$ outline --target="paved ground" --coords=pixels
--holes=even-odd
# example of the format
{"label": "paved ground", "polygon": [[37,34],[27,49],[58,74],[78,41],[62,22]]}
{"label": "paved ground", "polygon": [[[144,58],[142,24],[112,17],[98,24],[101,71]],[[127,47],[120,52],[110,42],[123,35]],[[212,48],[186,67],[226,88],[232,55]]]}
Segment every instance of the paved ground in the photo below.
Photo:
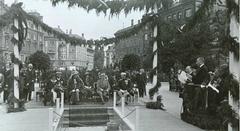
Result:
{"label": "paved ground", "polygon": [[[163,83],[158,93],[163,96],[163,103],[165,106],[166,111],[146,109],[145,106],[141,106],[139,112],[140,116],[139,120],[140,125],[139,126],[139,131],[146,131],[150,129],[152,130],[150,131],[205,131],[201,129],[185,122],[180,119],[180,115],[182,99],[178,98],[178,93],[169,91],[169,88],[167,83]],[[133,113],[127,118],[133,123],[135,123],[135,113]],[[133,108],[133,107],[129,107],[125,114],[126,116]],[[143,100],[144,101],[150,101],[146,96]],[[148,83],[147,87],[148,89],[152,86]]]}
{"label": "paved ground", "polygon": [[48,110],[47,108],[35,109],[28,109],[27,111],[15,113],[5,113],[6,109],[4,109],[6,106],[2,104],[1,106],[0,104],[1,109],[0,110],[0,131],[48,131]]}
{"label": "paved ground", "polygon": [[[179,116],[181,109],[181,105],[182,99],[178,98],[178,94],[174,92],[169,92],[167,84],[163,84],[162,88],[160,88],[159,92],[163,97],[163,102],[167,111],[146,109],[145,106],[140,106],[139,113],[140,115],[139,124],[140,122],[138,131],[149,131],[147,130],[156,131],[203,131],[203,130],[182,121]],[[28,108],[26,112],[11,113],[7,114],[5,109],[5,105],[3,104],[0,105],[0,131],[17,131],[15,130],[22,131],[48,131],[48,107],[42,108],[42,104],[37,102],[32,101],[27,104],[27,107],[30,107],[31,109]],[[103,130],[103,127],[96,128],[81,128],[81,131],[99,131]],[[135,124],[135,112],[134,112],[124,119],[129,119],[131,123]],[[135,108],[132,106],[128,106],[125,110],[125,116]],[[150,101],[147,97],[142,101]],[[70,131],[74,131],[80,128],[68,130]],[[146,87],[150,88],[150,84]],[[120,109],[120,107],[117,108]]]}
{"label": "paved ground", "polygon": [[69,128],[64,131],[105,131],[106,127],[83,127],[79,128]]}

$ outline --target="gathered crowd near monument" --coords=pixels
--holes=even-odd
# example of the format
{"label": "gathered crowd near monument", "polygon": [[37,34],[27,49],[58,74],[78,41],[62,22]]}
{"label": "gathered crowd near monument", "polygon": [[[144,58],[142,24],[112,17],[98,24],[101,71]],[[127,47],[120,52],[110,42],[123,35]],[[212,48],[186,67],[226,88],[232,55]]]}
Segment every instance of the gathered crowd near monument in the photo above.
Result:
{"label": "gathered crowd near monument", "polygon": [[[5,1],[0,0],[0,131],[7,131],[96,131],[159,131],[163,130],[176,131],[239,131],[239,87],[240,83],[239,40],[239,2],[235,0],[109,0],[49,0],[44,1],[14,0]],[[74,34],[73,30],[77,32],[91,29],[96,26],[92,24],[93,20],[98,24],[91,35],[99,38],[90,38],[85,34]],[[54,28],[50,26],[55,19],[63,21],[56,21],[58,27]],[[123,24],[131,17],[131,25],[127,26]],[[117,18],[118,23],[109,24]],[[109,23],[102,23],[106,18]],[[54,15],[60,11],[62,15]],[[100,31],[107,32],[100,35]],[[74,15],[68,15],[69,11]],[[78,17],[76,11],[79,11]]]}

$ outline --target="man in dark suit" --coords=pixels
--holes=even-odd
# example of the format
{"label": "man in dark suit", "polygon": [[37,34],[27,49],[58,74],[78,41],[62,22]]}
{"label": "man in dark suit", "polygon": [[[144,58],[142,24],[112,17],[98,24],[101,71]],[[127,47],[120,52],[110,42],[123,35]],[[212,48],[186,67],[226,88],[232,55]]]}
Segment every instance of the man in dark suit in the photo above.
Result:
{"label": "man in dark suit", "polygon": [[210,77],[208,73],[208,70],[205,64],[204,63],[204,58],[202,57],[198,57],[196,61],[196,65],[198,66],[198,70],[197,68],[196,74],[193,78],[193,83],[196,85],[200,85],[196,87],[195,90],[194,105],[194,109],[196,110],[200,108],[204,108],[205,100],[204,101],[205,97],[205,89],[202,87],[204,87],[208,84]]}
{"label": "man in dark suit", "polygon": [[26,76],[24,82],[25,80],[25,86],[24,91],[25,101],[30,101],[31,99],[32,91],[34,91],[34,87],[35,73],[33,69],[33,66],[34,65],[30,64],[29,63],[28,68],[26,72]]}
{"label": "man in dark suit", "polygon": [[[126,75],[128,75],[124,72],[121,73],[121,78],[118,82],[118,86],[119,90],[118,91],[118,95],[120,96],[118,102],[116,103],[119,104],[121,103],[121,99],[120,98],[125,97],[131,94],[128,93],[131,91],[131,83],[130,79],[128,79]],[[128,104],[126,101],[125,104]]]}
{"label": "man in dark suit", "polygon": [[144,69],[141,69],[139,74],[137,74],[137,78],[136,82],[137,80],[137,84],[139,91],[139,97],[144,97],[145,94],[146,96],[146,81],[147,77],[146,79],[146,73],[145,75]]}
{"label": "man in dark suit", "polygon": [[9,94],[10,93],[10,89],[13,88],[13,82],[14,84],[13,79],[14,81],[13,76],[14,71],[13,73],[13,67],[12,63],[8,63],[7,65],[6,63],[6,69],[4,73],[4,79],[5,77],[4,86],[4,102],[7,103]]}

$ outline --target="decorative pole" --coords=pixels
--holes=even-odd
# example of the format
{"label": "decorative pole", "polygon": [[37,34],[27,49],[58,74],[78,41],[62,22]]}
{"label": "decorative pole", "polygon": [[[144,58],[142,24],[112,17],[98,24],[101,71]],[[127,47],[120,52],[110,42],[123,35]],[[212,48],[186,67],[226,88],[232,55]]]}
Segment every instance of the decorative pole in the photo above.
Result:
{"label": "decorative pole", "polygon": [[[158,30],[158,26],[157,24],[154,26],[153,33],[154,40],[153,45],[153,56],[154,54],[153,61],[153,70],[154,72],[152,84],[152,89],[149,90],[154,90],[157,88],[158,84],[157,85],[158,81],[157,76],[158,70],[157,72],[158,66],[158,53],[157,49],[158,51],[158,47],[157,44],[158,46],[157,39]],[[157,13],[158,11],[157,5],[155,5],[154,16],[153,16],[154,18]],[[154,94],[151,96],[150,95],[150,99],[153,99],[154,95]],[[156,92],[154,91],[155,94]]]}
{"label": "decorative pole", "polygon": [[13,95],[9,96],[11,97],[10,103],[8,103],[14,106],[12,107],[10,107],[8,111],[8,112],[12,112],[21,111],[25,110],[23,106],[23,104],[20,104],[19,97],[19,86],[20,88],[19,79],[19,66],[21,63],[20,57],[20,53],[22,46],[23,42],[24,44],[24,39],[26,38],[27,30],[27,25],[24,15],[23,16],[21,5],[22,7],[22,3],[16,3],[14,6],[14,11],[13,24],[11,28],[11,29],[13,32],[13,37],[11,41],[14,45],[14,51],[12,56],[11,57],[13,58],[11,58],[14,65],[14,69],[13,74],[14,78],[13,85]]}
{"label": "decorative pole", "polygon": [[[13,39],[15,39],[14,46],[14,57],[19,60],[20,56],[18,55],[20,54],[19,51],[18,43],[19,39],[19,35],[18,31],[14,33]],[[14,79],[14,97],[17,99],[19,99],[19,84],[17,79]],[[14,78],[19,78],[19,63],[15,61],[13,61],[14,63]],[[14,28],[18,30],[19,30],[19,23],[17,18],[14,18],[14,22],[13,27]],[[18,102],[17,104],[15,100],[14,104],[14,108],[18,108]]]}
{"label": "decorative pole", "polygon": [[158,58],[158,50],[157,52],[158,48],[157,45],[157,41],[156,37],[157,39],[157,34],[158,26],[156,25],[155,24],[154,31],[153,35],[155,40],[154,39],[153,48],[154,57],[153,60],[153,69],[155,72],[154,76],[153,77],[153,81],[152,84],[154,88],[157,84],[157,70],[158,66],[157,68]]}

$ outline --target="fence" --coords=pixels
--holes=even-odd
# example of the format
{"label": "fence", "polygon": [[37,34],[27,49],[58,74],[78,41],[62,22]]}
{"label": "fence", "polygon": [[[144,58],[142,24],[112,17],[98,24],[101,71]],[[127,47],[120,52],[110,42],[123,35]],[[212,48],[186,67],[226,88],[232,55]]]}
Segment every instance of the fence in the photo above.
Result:
{"label": "fence", "polygon": [[56,99],[56,106],[55,110],[54,108],[49,108],[49,131],[56,131],[61,125],[59,124],[62,119],[62,117],[64,110],[64,93],[61,93],[61,99],[59,98]]}
{"label": "fence", "polygon": [[[113,108],[114,110],[120,117],[130,128],[133,131],[139,131],[139,109],[140,109],[138,105],[137,105],[139,102],[139,92],[137,91],[136,95],[134,92],[133,101],[132,100],[132,98],[130,98],[130,102],[132,102],[133,102],[134,106],[134,108],[133,109],[129,109],[126,105],[126,100],[125,96],[121,96],[120,101],[121,101],[121,105],[120,109],[116,107],[120,103],[117,100],[117,91],[114,91],[113,96]],[[134,123],[132,122],[128,119],[125,118],[127,118],[131,115],[133,115],[134,113],[135,112],[135,121]],[[126,114],[125,110],[127,109],[130,111]]]}

